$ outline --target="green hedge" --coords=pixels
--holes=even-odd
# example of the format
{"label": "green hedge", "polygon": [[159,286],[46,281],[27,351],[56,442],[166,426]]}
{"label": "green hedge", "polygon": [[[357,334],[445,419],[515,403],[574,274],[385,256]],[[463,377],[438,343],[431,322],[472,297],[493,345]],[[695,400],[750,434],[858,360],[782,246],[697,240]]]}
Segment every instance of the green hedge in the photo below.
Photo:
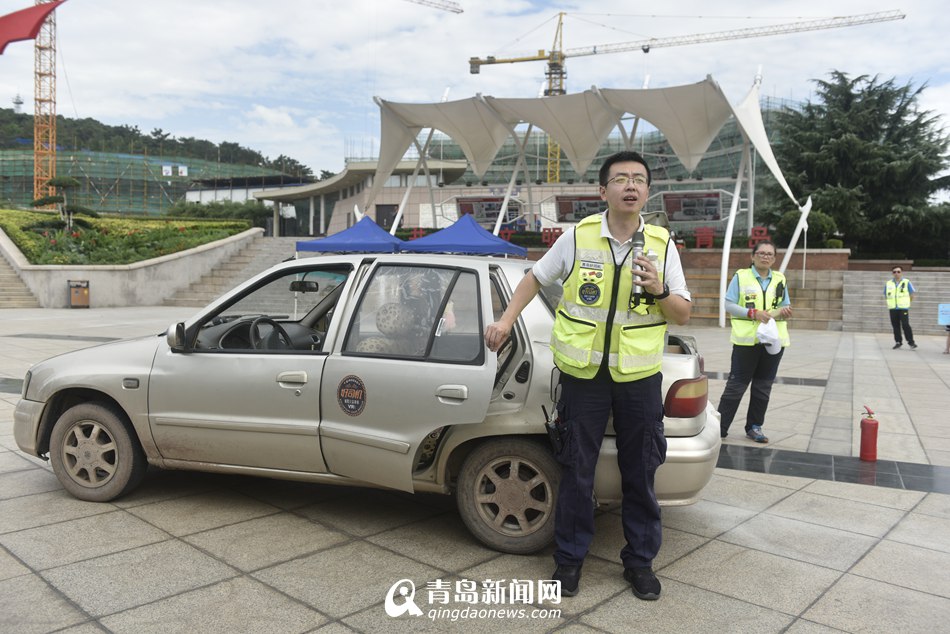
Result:
{"label": "green hedge", "polygon": [[58,214],[33,211],[0,210],[0,227],[16,245],[31,264],[82,265],[128,264],[182,251],[246,231],[251,225],[245,221],[164,220],[129,218],[74,218],[72,229],[67,230]]}

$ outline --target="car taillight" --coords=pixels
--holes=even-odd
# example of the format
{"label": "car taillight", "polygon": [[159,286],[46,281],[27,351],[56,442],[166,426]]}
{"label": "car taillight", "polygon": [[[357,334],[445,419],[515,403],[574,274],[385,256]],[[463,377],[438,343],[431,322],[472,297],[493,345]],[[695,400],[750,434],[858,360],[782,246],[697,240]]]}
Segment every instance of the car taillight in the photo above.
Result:
{"label": "car taillight", "polygon": [[693,379],[683,379],[675,381],[667,393],[664,405],[666,416],[681,418],[689,418],[696,417],[705,410],[708,398],[708,380],[705,374]]}

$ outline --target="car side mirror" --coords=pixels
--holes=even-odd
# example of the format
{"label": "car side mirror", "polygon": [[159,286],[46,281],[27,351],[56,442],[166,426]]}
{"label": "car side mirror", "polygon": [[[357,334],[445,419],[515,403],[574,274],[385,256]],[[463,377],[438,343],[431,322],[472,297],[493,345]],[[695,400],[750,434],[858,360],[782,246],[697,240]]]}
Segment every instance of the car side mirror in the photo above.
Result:
{"label": "car side mirror", "polygon": [[290,282],[290,291],[306,293],[311,292],[319,292],[319,283],[311,280],[295,280]]}
{"label": "car side mirror", "polygon": [[183,322],[171,325],[166,332],[166,340],[169,347],[173,352],[186,352],[185,338],[186,338],[185,326]]}

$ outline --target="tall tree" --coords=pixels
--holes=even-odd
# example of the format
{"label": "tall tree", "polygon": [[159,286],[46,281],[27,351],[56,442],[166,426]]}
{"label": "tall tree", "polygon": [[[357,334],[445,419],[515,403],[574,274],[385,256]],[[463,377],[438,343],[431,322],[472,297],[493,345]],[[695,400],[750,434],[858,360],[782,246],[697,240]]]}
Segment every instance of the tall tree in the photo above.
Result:
{"label": "tall tree", "polygon": [[931,195],[950,188],[950,177],[940,175],[950,164],[947,153],[950,140],[942,128],[939,116],[918,107],[918,100],[926,86],[898,85],[893,78],[885,81],[863,75],[852,78],[840,71],[831,71],[829,80],[817,80],[817,101],[807,102],[799,109],[786,108],[777,115],[778,139],[776,155],[793,191],[811,194],[816,209],[831,216],[842,233],[845,244],[867,252],[903,252],[913,257],[917,239],[914,232],[925,231],[927,226],[946,226],[938,214],[946,213],[944,207],[931,206]]}

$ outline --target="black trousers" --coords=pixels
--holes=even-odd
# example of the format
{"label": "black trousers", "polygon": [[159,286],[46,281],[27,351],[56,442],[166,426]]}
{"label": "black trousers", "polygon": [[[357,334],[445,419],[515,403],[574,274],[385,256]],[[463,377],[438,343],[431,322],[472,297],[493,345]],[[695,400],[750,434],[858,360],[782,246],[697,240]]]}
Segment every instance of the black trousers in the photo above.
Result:
{"label": "black trousers", "polygon": [[909,323],[909,310],[896,308],[889,310],[891,324],[892,326],[894,337],[896,343],[902,343],[901,334],[902,329],[904,336],[909,344],[914,344],[913,332]]}
{"label": "black trousers", "polygon": [[654,490],[655,472],[665,460],[667,445],[663,432],[662,375],[658,373],[638,381],[618,383],[611,380],[609,375],[588,380],[578,379],[562,373],[560,383],[561,395],[557,406],[560,419],[568,424],[569,432],[563,450],[556,456],[562,467],[555,516],[556,564],[581,565],[594,537],[594,512],[593,489],[595,471],[609,416],[613,416],[622,486],[621,518],[626,545],[622,548],[620,556],[625,568],[650,566],[659,551],[662,539],[660,510]]}
{"label": "black trousers", "polygon": [[752,385],[745,426],[746,432],[754,425],[763,425],[770,397],[771,390],[784,350],[774,355],[768,353],[765,346],[757,344],[752,346],[733,345],[731,370],[718,407],[721,419],[721,432],[726,433],[733,421],[742,398],[750,383]]}

